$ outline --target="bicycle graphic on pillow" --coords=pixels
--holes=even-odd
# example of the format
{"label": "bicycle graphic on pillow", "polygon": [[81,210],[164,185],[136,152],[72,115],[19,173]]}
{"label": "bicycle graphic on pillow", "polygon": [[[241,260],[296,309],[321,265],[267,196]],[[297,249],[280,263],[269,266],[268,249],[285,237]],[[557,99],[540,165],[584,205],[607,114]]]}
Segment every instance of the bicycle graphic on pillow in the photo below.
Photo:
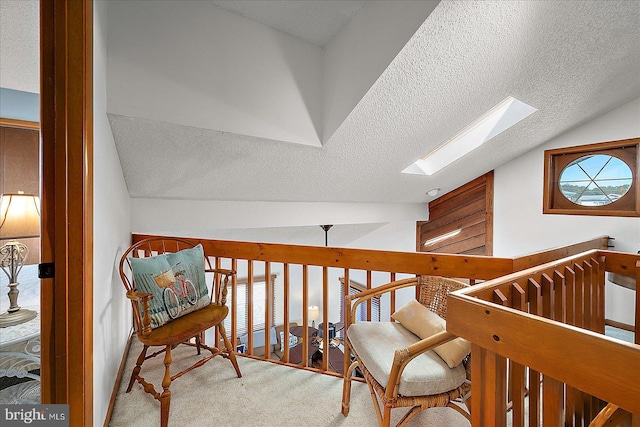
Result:
{"label": "bicycle graphic on pillow", "polygon": [[185,270],[173,272],[175,268],[179,267],[179,263],[153,278],[159,287],[163,289],[162,293],[164,306],[168,315],[171,319],[176,319],[183,310],[181,302],[186,301],[191,306],[195,305],[198,300],[198,293],[197,289],[189,278],[184,276]]}

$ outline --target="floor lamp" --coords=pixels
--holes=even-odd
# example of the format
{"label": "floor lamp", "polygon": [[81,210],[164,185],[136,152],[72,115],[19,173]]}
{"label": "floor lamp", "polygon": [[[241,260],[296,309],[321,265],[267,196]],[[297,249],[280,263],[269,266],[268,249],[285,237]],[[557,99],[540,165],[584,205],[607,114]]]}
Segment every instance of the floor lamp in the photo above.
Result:
{"label": "floor lamp", "polygon": [[28,252],[27,246],[17,241],[19,239],[39,237],[40,233],[39,198],[35,195],[20,193],[5,193],[0,196],[0,240],[10,240],[0,248],[0,267],[8,277],[10,289],[8,293],[10,305],[6,313],[0,314],[0,328],[12,326],[34,319],[37,315],[37,311],[22,309],[18,304],[18,276],[27,258]]}

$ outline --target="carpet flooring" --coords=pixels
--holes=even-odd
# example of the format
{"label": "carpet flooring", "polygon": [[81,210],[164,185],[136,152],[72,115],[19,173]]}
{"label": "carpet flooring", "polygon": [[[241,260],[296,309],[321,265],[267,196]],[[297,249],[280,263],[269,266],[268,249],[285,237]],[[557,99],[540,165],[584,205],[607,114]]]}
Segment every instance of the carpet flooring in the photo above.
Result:
{"label": "carpet flooring", "polygon": [[[243,378],[237,378],[230,361],[217,357],[205,365],[186,374],[171,384],[172,395],[169,422],[169,426],[205,426],[214,425],[237,426],[281,426],[285,427],[312,426],[377,426],[377,421],[368,388],[364,383],[354,382],[352,387],[351,408],[349,416],[345,418],[341,413],[341,398],[343,379],[243,357],[238,358]],[[141,346],[134,338],[116,399],[110,425],[115,427],[148,426],[159,425],[159,402],[143,390],[137,382],[130,393],[124,393]],[[462,415],[450,408],[434,408],[423,412],[410,421],[409,426],[465,427],[471,425]],[[159,389],[163,372],[162,355],[144,362],[142,375]],[[174,350],[174,373],[198,359],[193,348],[182,346]],[[392,426],[403,416],[405,409],[393,410]]]}

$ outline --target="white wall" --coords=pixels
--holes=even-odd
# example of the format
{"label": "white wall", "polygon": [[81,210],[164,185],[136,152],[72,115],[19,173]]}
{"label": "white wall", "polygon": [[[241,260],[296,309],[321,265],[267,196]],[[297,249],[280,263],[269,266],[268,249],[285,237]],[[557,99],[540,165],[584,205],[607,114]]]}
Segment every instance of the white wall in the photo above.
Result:
{"label": "white wall", "polygon": [[313,45],[217,7],[206,1],[156,1],[113,2],[109,9],[109,65],[108,75],[110,83],[108,105],[110,113],[150,119],[178,124],[310,145],[320,146],[322,49]]}
{"label": "white wall", "polygon": [[[392,222],[378,226],[371,232],[343,246],[350,248],[415,252],[416,221],[409,220]],[[288,310],[290,321],[301,321],[304,308],[302,304],[302,267],[298,265],[290,265],[289,275],[290,289],[290,298]],[[329,322],[339,322],[340,316],[340,304],[341,298],[339,278],[344,276],[344,268],[328,268],[329,299]],[[284,266],[280,263],[270,263],[270,273],[277,275],[275,283],[276,309],[275,308],[276,325],[282,324],[284,317]],[[308,305],[316,305],[322,308],[322,287],[323,273],[321,267],[310,266],[308,270]],[[372,283],[373,287],[389,282],[390,278],[388,273],[372,272]],[[398,292],[396,306],[399,307],[415,295],[412,289]],[[366,285],[366,275],[364,271],[350,270],[350,279]],[[247,278],[247,266],[245,261],[239,261],[236,269],[238,278]],[[389,301],[387,295],[381,302],[381,314],[383,319],[389,318]],[[264,262],[254,262],[254,277],[264,275]],[[207,340],[213,340],[213,331],[208,331]],[[231,268],[230,262],[222,265],[223,268]],[[410,276],[398,274],[396,278],[399,279]],[[321,310],[319,322],[323,319]]]}
{"label": "white wall", "polygon": [[93,295],[94,307],[93,348],[94,377],[93,381],[94,401],[94,425],[103,425],[120,363],[131,326],[130,305],[124,294],[124,288],[119,277],[117,264],[122,253],[130,244],[130,201],[106,114],[106,2],[96,1],[94,5],[94,234],[94,267],[93,278],[94,282]]}
{"label": "white wall", "polygon": [[[416,244],[416,221],[399,221],[390,223],[351,243],[348,247],[377,250],[411,252],[415,252]],[[400,307],[411,299],[415,298],[415,293],[413,289],[400,290],[396,294],[396,309]],[[372,272],[372,288],[390,282],[390,276],[386,273]],[[388,319],[390,314],[389,295],[384,295],[381,301],[381,319]],[[363,273],[352,273],[350,279],[366,285],[366,275]],[[412,275],[396,274],[396,281]]]}
{"label": "white wall", "polygon": [[440,1],[414,1],[395,0],[367,2],[358,13],[325,47],[324,61],[323,140],[328,140],[409,40],[437,5]]}
{"label": "white wall", "polygon": [[134,198],[132,202],[132,230],[137,233],[146,233],[208,238],[215,237],[215,230],[222,229],[272,227],[289,227],[324,224],[359,224],[425,220],[429,216],[425,204],[345,203],[264,202],[148,199]]}
{"label": "white wall", "polygon": [[[615,238],[615,250],[636,253],[640,248],[640,218],[542,214],[544,160],[544,150],[556,148],[631,138],[640,137],[640,99],[637,99],[556,138],[495,170],[494,229],[494,255],[510,257],[577,242],[603,235],[608,235]],[[608,286],[606,298],[606,314],[608,318],[633,324],[634,307],[631,292],[616,286]]]}

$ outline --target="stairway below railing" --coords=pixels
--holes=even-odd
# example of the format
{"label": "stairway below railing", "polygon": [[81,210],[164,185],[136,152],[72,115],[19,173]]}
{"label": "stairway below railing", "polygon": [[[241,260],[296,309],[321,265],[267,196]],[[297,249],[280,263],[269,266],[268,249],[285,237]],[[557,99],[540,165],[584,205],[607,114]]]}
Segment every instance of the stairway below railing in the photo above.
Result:
{"label": "stairway below railing", "polygon": [[450,297],[447,330],[472,342],[472,422],[474,426],[504,426],[509,418],[512,426],[589,425],[608,403],[633,414],[634,426],[640,425],[640,333],[637,326],[640,318],[640,298],[636,292],[635,344],[604,336],[605,273],[621,274],[634,277],[637,285],[640,280],[640,255],[594,250],[511,274],[454,294]]}

